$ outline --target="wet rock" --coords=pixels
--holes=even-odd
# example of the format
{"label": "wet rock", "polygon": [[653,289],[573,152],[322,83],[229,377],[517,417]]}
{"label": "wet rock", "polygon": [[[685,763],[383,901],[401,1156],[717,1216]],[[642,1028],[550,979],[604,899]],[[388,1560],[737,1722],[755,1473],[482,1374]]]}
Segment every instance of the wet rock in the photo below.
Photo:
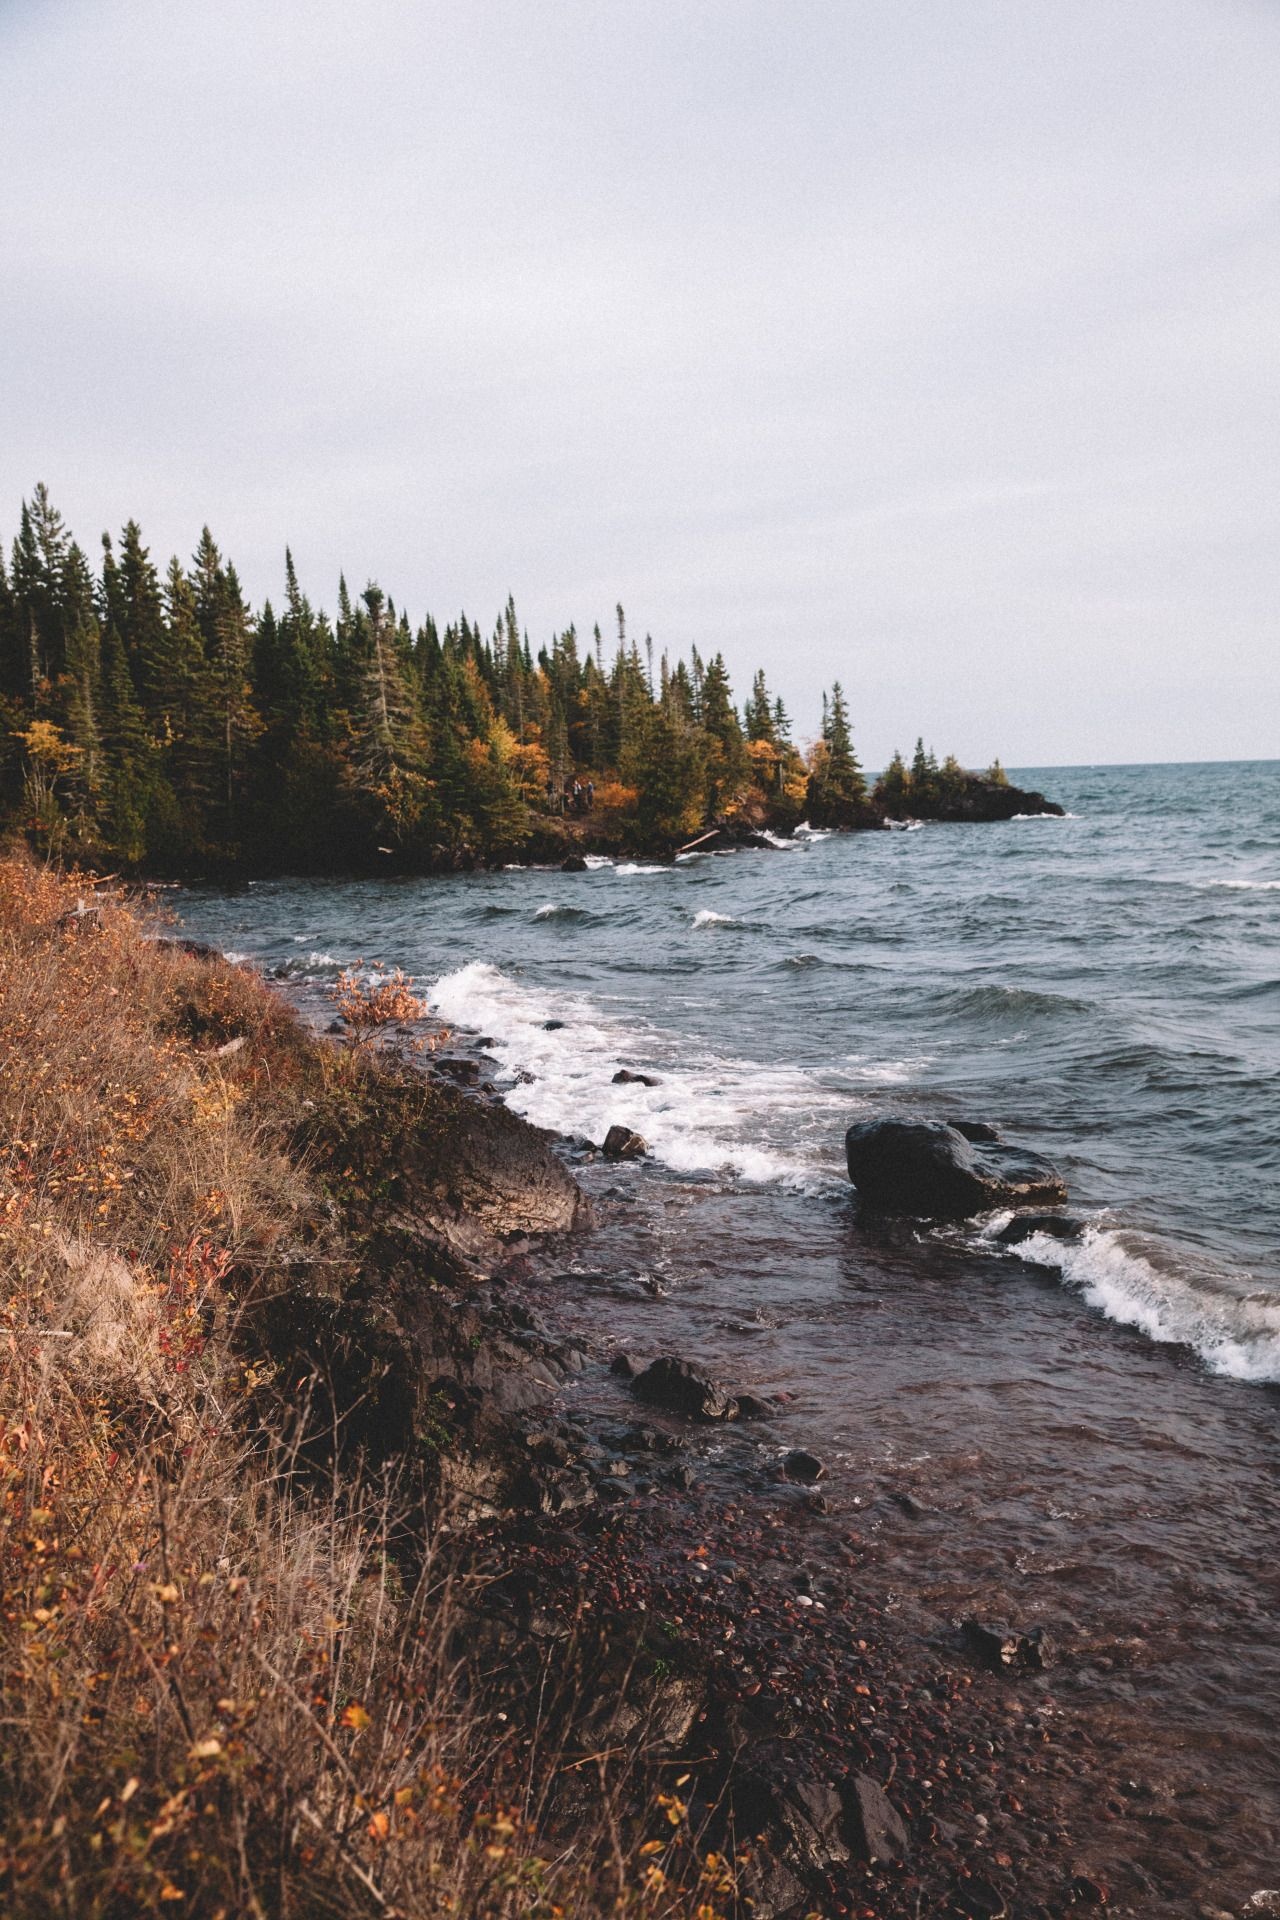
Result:
{"label": "wet rock", "polygon": [[1001,1206],[1027,1204],[1056,1205],[1066,1200],[1066,1185],[1058,1171],[1043,1156],[999,1142],[972,1142],[954,1127],[939,1122],[881,1119],[854,1124],[845,1135],[848,1174],[865,1204],[889,1212],[929,1217],[963,1218]]}
{"label": "wet rock", "polygon": [[555,1031],[563,1029],[566,1025],[565,1021],[558,1019],[548,1019],[543,1024],[543,1030],[550,1031]]}
{"label": "wet rock", "polygon": [[854,1776],[848,1787],[845,1801],[846,1827],[850,1842],[857,1856],[868,1863],[897,1863],[907,1859],[910,1846],[909,1837],[903,1820],[878,1783],[866,1776],[860,1774]]}
{"label": "wet rock", "polygon": [[603,1153],[610,1159],[633,1159],[643,1157],[649,1152],[643,1137],[622,1125],[616,1124],[609,1128],[603,1143]]}
{"label": "wet rock", "polygon": [[793,1862],[811,1871],[818,1872],[849,1860],[849,1848],[843,1836],[844,1805],[839,1791],[829,1782],[811,1778],[799,1778],[777,1790],[776,1817],[787,1835],[787,1852]]}
{"label": "wet rock", "polygon": [[972,1875],[959,1883],[953,1896],[953,1903],[958,1912],[975,1920],[1002,1920],[1009,1912],[1006,1895],[996,1884],[978,1875]]}
{"label": "wet rock", "polygon": [[888,1497],[908,1518],[915,1519],[921,1518],[927,1509],[909,1493],[904,1491],[892,1491]]}
{"label": "wet rock", "polygon": [[1036,1235],[1043,1235],[1062,1241],[1072,1241],[1081,1237],[1085,1229],[1083,1222],[1070,1216],[1055,1213],[1036,1212],[1018,1214],[996,1233],[995,1240],[1004,1245],[1019,1245]]}
{"label": "wet rock", "polygon": [[737,1396],[737,1418],[741,1420],[765,1420],[773,1418],[777,1411],[776,1407],[769,1402],[749,1393],[743,1393]]}
{"label": "wet rock", "polygon": [[1241,1920],[1269,1920],[1271,1916],[1280,1917],[1280,1890],[1258,1890],[1249,1897],[1240,1910]]}
{"label": "wet rock", "polygon": [[723,1387],[704,1372],[688,1362],[674,1357],[663,1357],[653,1361],[633,1383],[633,1389],[640,1399],[702,1421],[722,1421],[736,1418],[737,1402]]}
{"label": "wet rock", "polygon": [[586,859],[582,855],[572,854],[565,857],[560,864],[560,870],[564,872],[582,872],[588,870]]}
{"label": "wet rock", "polygon": [[612,1375],[627,1380],[633,1380],[642,1370],[642,1363],[624,1350],[614,1354],[609,1364],[609,1370]]}
{"label": "wet rock", "polygon": [[785,1455],[782,1465],[785,1478],[811,1486],[826,1475],[826,1467],[819,1457],[805,1449],[793,1449]]}
{"label": "wet rock", "polygon": [[1001,1143],[1000,1131],[991,1123],[953,1120],[947,1123],[971,1143]]}
{"label": "wet rock", "polygon": [[633,1071],[624,1067],[619,1069],[612,1077],[612,1084],[638,1084],[647,1087],[654,1087],[660,1084],[657,1078],[637,1071]]}
{"label": "wet rock", "polygon": [[1027,1632],[970,1618],[962,1622],[962,1630],[967,1646],[986,1665],[995,1671],[1034,1672],[1046,1670],[1055,1664],[1056,1648],[1043,1627],[1037,1627]]}
{"label": "wet rock", "polygon": [[431,1067],[434,1072],[460,1084],[471,1085],[478,1084],[481,1076],[481,1063],[474,1059],[460,1056],[444,1055],[434,1055],[431,1060]]}
{"label": "wet rock", "polygon": [[1109,1903],[1109,1895],[1107,1889],[1099,1882],[1085,1874],[1078,1874],[1072,1880],[1068,1891],[1073,1904],[1081,1906],[1102,1906]]}

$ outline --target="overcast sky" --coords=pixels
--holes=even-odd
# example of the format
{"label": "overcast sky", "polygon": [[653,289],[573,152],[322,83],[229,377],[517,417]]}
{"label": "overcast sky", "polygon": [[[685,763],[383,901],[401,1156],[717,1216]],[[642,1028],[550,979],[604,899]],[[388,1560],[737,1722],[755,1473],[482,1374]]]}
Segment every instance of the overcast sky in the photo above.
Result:
{"label": "overcast sky", "polygon": [[413,617],[465,609],[488,629],[510,591],[535,647],[568,621],[611,628],[616,601],[659,648],[724,650],[741,694],[756,663],[811,730],[823,683],[842,678],[869,766],[918,733],[974,764],[1276,756],[1280,695],[1280,12],[1275,0],[821,0],[307,0],[0,0],[0,533],[12,537],[20,498],[43,478],[85,546],[135,515],[158,560],[191,552],[206,519],[255,599],[279,593],[287,542],[313,599],[332,608],[340,567],[355,590],[374,576]]}

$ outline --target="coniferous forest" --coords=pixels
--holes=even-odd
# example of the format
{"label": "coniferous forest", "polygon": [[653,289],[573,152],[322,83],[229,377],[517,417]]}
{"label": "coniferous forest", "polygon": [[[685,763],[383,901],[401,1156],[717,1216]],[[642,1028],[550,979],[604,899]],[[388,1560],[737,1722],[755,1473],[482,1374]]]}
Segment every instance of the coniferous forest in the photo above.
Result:
{"label": "coniferous forest", "polygon": [[312,605],[285,551],[281,600],[250,608],[233,564],[205,527],[189,563],[157,564],[132,519],[116,540],[104,533],[96,568],[40,485],[23,505],[7,565],[0,551],[0,823],[46,855],[177,874],[209,870],[322,872],[452,868],[510,858],[554,858],[590,847],[667,852],[717,825],[731,832],[882,825],[886,817],[973,817],[973,795],[1004,786],[999,764],[977,777],[919,747],[909,766],[897,754],[871,792],[855,754],[845,693],[837,682],[824,699],[821,736],[803,751],[762,670],[738,709],[722,655],[674,660],[630,633],[621,605],[608,635],[567,628],[535,652],[510,600],[488,634],[463,614],[442,627],[430,616],[416,626],[376,584],[354,594],[340,578],[334,616]]}

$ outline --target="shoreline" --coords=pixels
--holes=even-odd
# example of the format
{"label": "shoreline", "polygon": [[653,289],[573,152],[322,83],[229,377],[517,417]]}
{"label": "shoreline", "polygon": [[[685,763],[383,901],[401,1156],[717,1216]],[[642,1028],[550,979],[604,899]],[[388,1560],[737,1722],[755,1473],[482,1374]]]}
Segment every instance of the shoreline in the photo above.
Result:
{"label": "shoreline", "polygon": [[[671,1330],[701,1326],[696,1300],[656,1322],[657,1295],[612,1292],[646,1223],[621,1201],[662,1185],[598,1160],[576,1158],[485,1090],[477,1045],[429,1051],[430,1023],[378,1026],[389,1053],[305,1034],[296,994],[181,941],[144,954],[126,916],[105,898],[100,913],[47,916],[28,936],[32,953],[84,972],[85,1040],[108,1011],[106,976],[127,1015],[145,990],[163,1012],[161,1056],[190,1076],[200,1127],[273,1138],[288,1202],[230,1259],[242,1297],[227,1358],[256,1382],[233,1406],[246,1434],[291,1419],[300,1513],[326,1484],[337,1492],[332,1527],[372,1471],[397,1477],[396,1583],[425,1563],[456,1596],[444,1666],[466,1694],[490,1792],[523,1779],[539,1817],[525,1844],[586,1858],[607,1806],[636,1879],[659,1862],[642,1911],[711,1914],[765,1920],[852,1914],[863,1920],[980,1915],[1056,1920],[1089,1904],[1142,1920],[1246,1913],[1250,1890],[1217,1833],[1230,1783],[1196,1782],[1196,1761],[1170,1745],[1136,1759],[1137,1707],[1127,1722],[1100,1708],[1099,1674],[1118,1665],[1102,1694],[1144,1677],[1144,1655],[1090,1629],[1091,1603],[1057,1650],[1030,1657],[1032,1617],[1014,1615],[1011,1657],[998,1637],[1009,1616],[974,1609],[997,1641],[961,1632],[929,1555],[973,1559],[975,1518],[938,1507],[919,1477],[899,1474],[865,1503],[805,1412],[716,1363]],[[701,1418],[645,1400],[617,1361],[623,1323],[640,1334],[632,1374],[658,1355],[699,1354],[697,1391],[739,1400],[738,1419]],[[326,1871],[391,1890],[416,1857],[409,1826],[327,1857]],[[907,1235],[900,1247],[859,1242],[858,1263],[885,1269],[887,1298],[956,1287],[957,1272],[932,1272]],[[223,1679],[210,1692],[219,1750],[246,1751]],[[750,1219],[721,1195],[737,1268],[756,1259]],[[492,1802],[463,1796],[454,1845],[461,1858]],[[993,1508],[1008,1499],[1007,1472],[978,1459],[971,1476]],[[341,1712],[355,1741],[384,1708],[369,1688]],[[182,1754],[192,1741],[162,1686],[153,1709]],[[22,1856],[35,1897],[47,1840],[37,1829]],[[167,1788],[147,1775],[135,1801],[154,1820]],[[884,1321],[865,1358],[873,1374],[889,1363]],[[160,1416],[165,1434],[182,1418],[184,1384]],[[69,890],[46,878],[30,884],[69,904]],[[159,1598],[147,1629],[171,1635]],[[331,1725],[345,1697],[321,1687]],[[219,1280],[202,1310],[217,1329]],[[108,1588],[107,1615],[134,1602]],[[899,1553],[880,1516],[897,1513]],[[112,1389],[127,1405],[142,1376]],[[304,1016],[323,1025],[318,994]]]}
{"label": "shoreline", "polygon": [[[1135,1820],[1135,1858],[1150,1855],[1145,1828],[1182,1789],[1149,1757],[1136,1793],[1133,1755],[1076,1695],[1075,1649],[1055,1650],[1044,1671],[1015,1654],[1012,1670],[953,1627],[942,1634],[904,1620],[862,1555],[867,1541],[829,1501],[827,1479],[808,1484],[758,1460],[773,1431],[752,1421],[717,1430],[636,1405],[617,1369],[617,1348],[580,1303],[571,1323],[586,1355],[567,1366],[556,1399],[560,1415],[542,1430],[531,1521],[492,1521],[483,1548],[499,1588],[521,1596],[501,1605],[497,1645],[504,1675],[520,1667],[522,1641],[590,1635],[597,1588],[630,1623],[628,1673],[639,1643],[658,1678],[643,1709],[652,1723],[672,1727],[694,1717],[663,1764],[704,1769],[699,1809],[708,1820],[727,1794],[753,1809],[767,1838],[750,1877],[754,1914],[826,1913],[1062,1915],[1083,1904],[1150,1918],[1201,1909],[1114,1872],[1115,1823]],[[564,1253],[555,1243],[523,1256],[508,1278],[537,1312],[541,1334],[564,1336]],[[887,1794],[902,1825],[904,1859],[891,1865],[859,1859],[856,1800],[865,1782]],[[619,1686],[617,1651],[592,1647],[596,1684],[607,1693]],[[1239,1910],[1220,1890],[1231,1874],[1211,1873],[1218,1912]],[[742,1455],[737,1465],[714,1464],[721,1435]],[[597,1747],[611,1744],[599,1719],[590,1722]],[[738,1778],[742,1754],[752,1755],[749,1778]]]}

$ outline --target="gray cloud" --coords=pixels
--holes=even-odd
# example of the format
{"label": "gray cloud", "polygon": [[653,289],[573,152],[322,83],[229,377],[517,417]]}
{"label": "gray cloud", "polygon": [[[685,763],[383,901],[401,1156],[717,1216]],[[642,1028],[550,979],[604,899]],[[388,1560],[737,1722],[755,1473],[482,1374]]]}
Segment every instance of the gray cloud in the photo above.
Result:
{"label": "gray cloud", "polygon": [[659,645],[724,648],[740,688],[758,661],[810,726],[822,683],[843,678],[870,763],[923,727],[941,749],[1017,763],[1274,754],[1277,710],[1277,298],[1280,294],[1280,15],[1236,0],[1078,0],[1069,9],[1019,0],[677,0],[335,4],[333,0],[39,4],[0,5],[4,407],[0,523],[43,477],[84,541],[134,512],[158,553],[189,552],[206,517],[256,596],[278,590],[286,540],[313,595],[331,604],[339,565],[357,585],[372,573],[413,613],[466,609],[486,622],[512,590],[536,645],[567,619],[607,624],[617,599]]}

